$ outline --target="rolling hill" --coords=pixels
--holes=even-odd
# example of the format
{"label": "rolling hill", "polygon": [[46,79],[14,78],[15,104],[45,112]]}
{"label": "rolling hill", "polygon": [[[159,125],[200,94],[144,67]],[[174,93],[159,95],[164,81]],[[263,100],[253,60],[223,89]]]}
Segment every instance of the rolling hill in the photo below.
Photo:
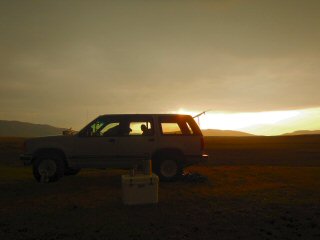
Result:
{"label": "rolling hill", "polygon": [[204,136],[255,136],[255,135],[239,131],[227,130],[208,129],[202,129],[202,132]]}
{"label": "rolling hill", "polygon": [[320,130],[298,130],[300,131],[295,131],[290,133],[282,134],[285,136],[302,135],[311,135],[320,134]]}
{"label": "rolling hill", "polygon": [[0,120],[0,136],[15,137],[39,137],[53,135],[61,135],[63,130],[65,130],[65,128],[59,128],[48,125],[42,124],[37,124],[29,123],[25,122],[15,121]]}

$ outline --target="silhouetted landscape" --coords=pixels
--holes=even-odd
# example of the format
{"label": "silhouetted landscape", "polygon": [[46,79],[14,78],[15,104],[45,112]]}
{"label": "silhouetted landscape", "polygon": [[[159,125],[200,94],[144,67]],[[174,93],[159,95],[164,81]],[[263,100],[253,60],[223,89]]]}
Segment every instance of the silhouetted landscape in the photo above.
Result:
{"label": "silhouetted landscape", "polygon": [[[40,137],[54,135],[61,135],[63,131],[68,128],[61,128],[52,126],[45,124],[37,124],[25,122],[0,120],[0,137]],[[250,136],[256,136],[249,133],[238,131],[229,130],[209,129],[202,129],[203,136],[230,136],[232,137],[237,136],[241,137]],[[283,134],[284,136],[305,135],[315,135],[320,134],[320,130],[309,131],[305,130],[301,130],[290,133]]]}
{"label": "silhouetted landscape", "polygon": [[255,135],[251,134],[239,131],[227,130],[209,129],[203,129],[201,130],[204,136],[253,136]]}
{"label": "silhouetted landscape", "polygon": [[45,124],[37,124],[25,122],[0,120],[0,136],[19,137],[38,137],[54,135],[61,135],[63,131],[67,129],[65,128],[61,128],[55,127]]}
{"label": "silhouetted landscape", "polygon": [[121,201],[121,192],[120,175],[127,172],[120,170],[82,170],[79,175],[66,177],[58,182],[47,184],[36,183],[32,176],[31,168],[23,167],[18,157],[25,138],[0,138],[0,239],[157,239],[306,239],[320,239],[320,136],[316,135],[304,136],[255,137],[205,137],[206,151],[211,155],[207,162],[188,168],[187,171],[196,172],[206,176],[208,180],[201,183],[179,181],[171,183],[160,182],[159,199],[158,205],[124,206]]}
{"label": "silhouetted landscape", "polygon": [[320,130],[312,130],[314,131],[310,130],[298,130],[300,131],[295,131],[290,133],[282,134],[285,135],[289,136],[292,135],[311,135],[318,134],[318,135],[320,134]]}

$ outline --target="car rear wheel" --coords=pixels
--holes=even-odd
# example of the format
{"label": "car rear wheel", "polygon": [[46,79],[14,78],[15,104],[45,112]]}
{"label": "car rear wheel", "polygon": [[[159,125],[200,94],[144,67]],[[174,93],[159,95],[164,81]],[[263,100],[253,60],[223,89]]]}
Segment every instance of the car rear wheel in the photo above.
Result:
{"label": "car rear wheel", "polygon": [[178,177],[181,176],[182,172],[182,168],[180,164],[179,164],[177,160],[169,158],[163,158],[165,159],[161,159],[156,166],[155,172],[157,173],[161,181],[173,181],[177,180]]}
{"label": "car rear wheel", "polygon": [[44,155],[37,157],[33,165],[33,174],[35,179],[39,182],[47,183],[49,182],[53,182],[58,180],[63,176],[64,170],[64,165],[63,161],[59,156],[53,155]]}

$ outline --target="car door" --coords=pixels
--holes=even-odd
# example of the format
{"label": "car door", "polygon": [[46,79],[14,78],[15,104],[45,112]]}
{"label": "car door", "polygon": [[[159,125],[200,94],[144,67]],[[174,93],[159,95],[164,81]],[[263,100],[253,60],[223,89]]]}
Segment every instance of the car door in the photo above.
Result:
{"label": "car door", "polygon": [[121,165],[126,168],[130,168],[138,164],[143,160],[150,159],[156,143],[156,139],[154,135],[154,120],[152,116],[135,115],[129,116],[125,119],[124,124],[129,130],[128,134],[122,136],[118,141],[118,160]]}
{"label": "car door", "polygon": [[198,132],[194,124],[196,124],[191,117],[181,115],[179,116],[169,115],[167,116],[163,116],[159,117],[159,121],[160,131],[161,136],[158,143],[159,148],[172,148],[180,150],[186,157],[198,155],[201,155],[201,143],[202,135],[199,128]]}
{"label": "car door", "polygon": [[112,116],[103,116],[98,118],[89,124],[86,128],[79,132],[78,136],[75,139],[73,153],[70,161],[72,165],[81,168],[85,167],[92,168],[101,168],[112,167],[117,164],[117,157],[118,139],[120,135],[121,121],[120,117]]}

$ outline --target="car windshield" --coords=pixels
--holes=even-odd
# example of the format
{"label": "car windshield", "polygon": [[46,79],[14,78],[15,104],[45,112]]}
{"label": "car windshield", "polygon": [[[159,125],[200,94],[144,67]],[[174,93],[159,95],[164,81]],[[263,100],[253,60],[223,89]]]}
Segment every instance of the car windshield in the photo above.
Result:
{"label": "car windshield", "polygon": [[113,117],[102,116],[104,117],[99,117],[92,122],[88,125],[82,130],[80,135],[83,136],[116,136],[120,134],[120,119],[117,119]]}

